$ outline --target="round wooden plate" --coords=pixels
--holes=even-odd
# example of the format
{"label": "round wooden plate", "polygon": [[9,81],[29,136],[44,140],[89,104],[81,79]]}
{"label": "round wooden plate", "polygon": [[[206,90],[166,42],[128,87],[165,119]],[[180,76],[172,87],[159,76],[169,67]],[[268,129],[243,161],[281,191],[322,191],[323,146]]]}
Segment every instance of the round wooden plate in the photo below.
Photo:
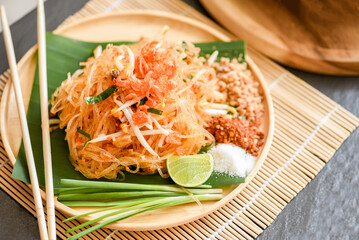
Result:
{"label": "round wooden plate", "polygon": [[237,36],[247,41],[251,46],[277,61],[292,67],[317,73],[336,75],[359,75],[359,37],[357,11],[359,3],[353,0],[344,0],[340,1],[332,0],[313,1],[309,0],[295,1],[265,0],[250,1],[242,0],[224,0],[220,1],[210,0],[201,0],[206,9],[224,26]]}
{"label": "round wooden plate", "polygon": [[[220,40],[229,41],[227,37],[215,30],[199,22],[183,17],[163,12],[151,11],[127,11],[111,14],[101,15],[84,19],[55,31],[55,33],[77,39],[96,42],[101,41],[138,40],[141,36],[154,37],[159,33],[164,25],[170,26],[170,30],[166,37],[170,40],[187,40],[195,42]],[[265,143],[259,156],[257,159],[255,168],[247,178],[245,183],[238,186],[229,186],[224,188],[224,197],[221,201],[204,202],[202,210],[197,204],[190,204],[152,211],[138,215],[108,226],[110,228],[124,230],[151,230],[171,227],[186,223],[197,219],[214,211],[228,202],[244,188],[251,180],[265,159],[271,143],[273,132],[273,110],[271,100],[262,75],[257,67],[248,56],[247,61],[255,77],[261,84],[264,94],[264,100],[265,112],[263,120],[264,124],[263,130],[265,134]],[[3,141],[12,163],[14,165],[21,141],[21,134],[19,124],[18,116],[16,111],[14,93],[11,86],[11,81],[8,81],[1,100],[1,132]],[[36,63],[36,53],[37,47],[33,46],[21,60],[18,65],[25,104],[28,104],[31,91]],[[56,200],[56,208],[60,211],[70,216],[76,215],[90,210],[88,208],[70,208],[62,204]],[[83,221],[92,219],[97,215],[93,215],[80,219]],[[66,73],[64,73],[64,80],[66,77]]]}

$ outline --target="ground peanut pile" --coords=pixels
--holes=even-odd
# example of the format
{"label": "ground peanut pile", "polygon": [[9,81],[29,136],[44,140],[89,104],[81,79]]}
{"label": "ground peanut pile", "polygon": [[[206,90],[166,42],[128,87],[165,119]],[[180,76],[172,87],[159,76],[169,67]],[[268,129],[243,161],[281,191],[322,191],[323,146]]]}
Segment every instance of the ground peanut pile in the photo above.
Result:
{"label": "ground peanut pile", "polygon": [[263,113],[263,103],[262,105],[263,98],[259,86],[259,82],[254,79],[250,70],[247,69],[247,63],[238,63],[238,61],[234,59],[231,61],[227,58],[221,58],[219,63],[213,63],[211,66],[215,68],[218,81],[217,85],[219,91],[225,95],[226,101],[229,105],[238,107],[236,108],[240,116],[244,115],[249,120],[255,120],[256,117],[261,117]]}
{"label": "ground peanut pile", "polygon": [[261,122],[261,118],[257,118],[253,121],[246,120],[242,121],[237,118],[232,119],[221,116],[213,118],[208,124],[207,130],[215,137],[217,143],[232,143],[244,149],[253,156],[257,156],[261,146],[264,144],[263,139],[264,135],[259,129]]}

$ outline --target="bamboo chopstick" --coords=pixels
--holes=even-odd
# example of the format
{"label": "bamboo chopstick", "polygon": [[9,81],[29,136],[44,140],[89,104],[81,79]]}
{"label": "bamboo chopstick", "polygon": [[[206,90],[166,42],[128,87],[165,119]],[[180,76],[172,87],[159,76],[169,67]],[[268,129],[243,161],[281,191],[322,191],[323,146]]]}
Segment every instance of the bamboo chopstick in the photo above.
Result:
{"label": "bamboo chopstick", "polygon": [[23,139],[29,172],[34,200],[36,209],[36,212],[41,239],[47,240],[48,238],[45,219],[39,185],[35,165],[34,159],[29,133],[24,106],[21,89],[19,77],[16,64],[16,60],[13,46],[11,34],[7,20],[5,9],[2,5],[1,8],[1,16],[3,31],[3,35],[10,68],[16,100],[22,129]]}
{"label": "bamboo chopstick", "polygon": [[54,194],[53,183],[52,164],[50,138],[49,124],[48,101],[47,78],[46,50],[46,41],[45,34],[46,30],[45,19],[44,5],[43,0],[38,0],[37,22],[38,44],[39,77],[40,93],[41,118],[42,126],[42,132],[43,154],[45,175],[46,195],[47,219],[49,240],[56,240],[56,223],[54,203]]}

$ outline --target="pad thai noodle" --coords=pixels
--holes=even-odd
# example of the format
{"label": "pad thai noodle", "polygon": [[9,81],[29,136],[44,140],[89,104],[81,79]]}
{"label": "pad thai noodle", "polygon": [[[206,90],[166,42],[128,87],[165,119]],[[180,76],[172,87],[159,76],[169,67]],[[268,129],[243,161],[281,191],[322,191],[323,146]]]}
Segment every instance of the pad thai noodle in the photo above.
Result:
{"label": "pad thai noodle", "polygon": [[[153,174],[157,172],[163,176],[166,172],[166,159],[173,155],[190,155],[197,154],[203,146],[214,144],[215,137],[206,129],[213,116],[229,114],[229,118],[238,115],[236,108],[224,103],[228,93],[220,92],[219,79],[217,75],[219,65],[214,64],[217,52],[206,58],[198,56],[200,49],[188,42],[174,42],[166,41],[163,36],[158,39],[141,39],[137,44],[117,46],[109,44],[103,50],[100,45],[94,51],[94,56],[79,64],[84,67],[76,71],[73,75],[69,74],[67,78],[55,92],[52,97],[51,104],[51,115],[58,115],[60,128],[65,128],[67,140],[70,152],[70,159],[76,170],[81,172],[86,178],[116,178],[126,172],[141,174]],[[249,71],[241,68],[242,72]]]}

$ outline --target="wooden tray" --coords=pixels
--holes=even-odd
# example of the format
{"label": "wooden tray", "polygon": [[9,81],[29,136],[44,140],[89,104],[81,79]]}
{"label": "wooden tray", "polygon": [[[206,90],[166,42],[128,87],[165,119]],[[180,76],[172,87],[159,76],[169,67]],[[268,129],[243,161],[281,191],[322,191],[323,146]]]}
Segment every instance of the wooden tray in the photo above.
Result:
{"label": "wooden tray", "polygon": [[308,71],[325,74],[344,75],[359,75],[359,37],[357,11],[359,3],[352,0],[345,0],[339,1],[331,0],[313,1],[309,0],[297,1],[262,0],[253,1],[239,0],[201,0],[206,9],[223,25],[239,37],[247,41],[253,47],[268,56],[286,65]]}
{"label": "wooden tray", "polygon": [[[113,14],[100,15],[82,20],[59,29],[55,31],[55,33],[82,40],[93,41],[137,40],[142,36],[155,37],[166,23],[171,29],[166,37],[171,40],[175,40],[182,39],[197,42],[218,40],[229,41],[228,37],[209,27],[199,22],[180,16],[163,12],[151,11],[127,11]],[[110,228],[124,230],[151,230],[172,227],[195,220],[214,211],[228,202],[235,196],[249,183],[263,163],[268,152],[272,140],[274,124],[272,102],[262,75],[256,65],[252,62],[251,58],[247,56],[247,60],[252,71],[255,77],[261,84],[264,94],[264,103],[265,109],[263,129],[265,136],[265,143],[259,156],[257,159],[255,168],[247,178],[246,183],[238,186],[224,187],[224,193],[225,197],[220,201],[203,203],[205,208],[201,209],[195,204],[191,204],[152,211],[148,213],[144,213],[114,224],[107,226]],[[17,111],[16,112],[14,93],[12,89],[11,81],[8,81],[2,97],[0,113],[1,115],[1,133],[5,148],[8,153],[11,163],[15,163],[18,150],[21,143],[21,136]],[[37,58],[36,55],[37,46],[33,46],[20,61],[18,65],[24,100],[26,107],[29,101]],[[62,204],[56,200],[55,204],[57,209],[70,216],[76,215],[89,210],[88,208],[70,208]],[[93,219],[97,215],[93,215],[80,219],[87,221]]]}

